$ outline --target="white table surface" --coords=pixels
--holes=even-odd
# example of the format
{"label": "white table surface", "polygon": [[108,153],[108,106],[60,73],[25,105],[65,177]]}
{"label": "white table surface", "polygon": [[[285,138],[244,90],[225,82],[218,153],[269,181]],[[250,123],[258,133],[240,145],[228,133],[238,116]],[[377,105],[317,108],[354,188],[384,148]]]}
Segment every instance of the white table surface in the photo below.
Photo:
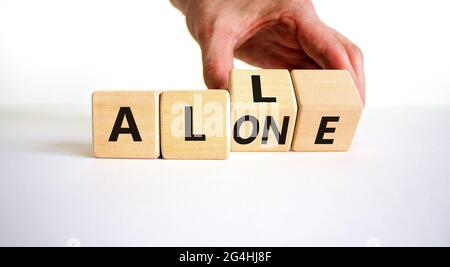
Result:
{"label": "white table surface", "polygon": [[28,108],[12,107],[0,107],[0,246],[44,245],[59,246],[125,245],[152,246],[275,246],[336,245],[345,246],[450,245],[450,108],[413,107],[405,108],[365,109],[351,152],[331,153],[233,153],[226,161],[187,161],[96,159],[91,155],[91,127],[90,108],[37,106]]}

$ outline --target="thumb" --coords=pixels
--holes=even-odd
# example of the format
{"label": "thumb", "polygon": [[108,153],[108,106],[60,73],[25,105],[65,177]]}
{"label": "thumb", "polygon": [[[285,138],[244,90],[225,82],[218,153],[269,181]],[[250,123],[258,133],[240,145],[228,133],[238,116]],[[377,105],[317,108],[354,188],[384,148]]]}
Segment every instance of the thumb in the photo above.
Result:
{"label": "thumb", "polygon": [[230,72],[233,68],[234,46],[231,38],[228,38],[224,36],[217,36],[211,38],[203,45],[201,45],[202,54],[203,70],[204,81],[209,89],[228,89],[229,77]]}
{"label": "thumb", "polygon": [[353,70],[350,60],[345,49],[332,30],[320,21],[317,18],[317,21],[304,23],[299,23],[297,30],[298,30],[297,35],[299,41],[307,55],[315,61],[321,68],[328,69],[346,69],[352,72]]}
{"label": "thumb", "polygon": [[314,16],[310,19],[298,22],[297,27],[297,35],[299,43],[301,44],[306,54],[311,58],[323,69],[343,69],[348,70],[356,84],[362,101],[365,102],[365,96],[364,73],[363,69],[362,56],[358,49],[353,45],[349,45],[350,42],[338,33],[321,22],[318,18]]}

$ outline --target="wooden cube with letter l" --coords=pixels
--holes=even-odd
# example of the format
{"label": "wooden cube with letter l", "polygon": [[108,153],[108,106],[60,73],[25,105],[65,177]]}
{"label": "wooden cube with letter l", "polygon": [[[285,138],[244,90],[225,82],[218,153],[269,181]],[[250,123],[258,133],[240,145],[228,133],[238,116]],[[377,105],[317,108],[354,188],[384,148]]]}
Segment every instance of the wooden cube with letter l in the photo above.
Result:
{"label": "wooden cube with letter l", "polygon": [[347,151],[350,147],[363,109],[363,105],[357,89],[348,71],[342,70],[293,70],[291,74],[295,89],[299,108],[295,132],[292,147],[293,151]]}
{"label": "wooden cube with letter l", "polygon": [[98,91],[93,93],[92,98],[93,148],[95,157],[110,158],[158,158],[160,154],[159,129],[159,92],[155,91]]}
{"label": "wooden cube with letter l", "polygon": [[166,91],[161,94],[160,103],[161,137],[161,150],[163,158],[168,159],[227,159],[230,151],[230,113],[229,109],[230,103],[230,99],[228,91],[224,90],[194,90],[192,91]]}
{"label": "wooden cube with letter l", "polygon": [[296,99],[289,72],[286,70],[233,70],[230,77],[231,111],[232,143],[231,147],[232,151],[290,151],[297,113],[297,106]]}

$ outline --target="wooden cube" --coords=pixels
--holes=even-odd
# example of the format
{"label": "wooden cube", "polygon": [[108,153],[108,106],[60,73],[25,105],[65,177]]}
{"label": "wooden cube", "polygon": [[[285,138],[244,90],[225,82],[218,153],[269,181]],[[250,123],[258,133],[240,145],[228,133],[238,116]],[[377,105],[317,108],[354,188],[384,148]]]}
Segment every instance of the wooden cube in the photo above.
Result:
{"label": "wooden cube", "polygon": [[161,149],[163,158],[168,159],[227,159],[230,149],[229,110],[230,102],[229,93],[225,90],[196,90],[194,91],[167,91],[162,93],[160,101],[161,121]]}
{"label": "wooden cube", "polygon": [[93,93],[92,98],[93,148],[95,157],[110,158],[158,158],[160,154],[159,129],[159,92],[151,91],[98,91]]}
{"label": "wooden cube", "polygon": [[350,148],[363,108],[363,104],[356,87],[349,73],[344,70],[293,70],[291,74],[296,92],[298,105],[299,109],[292,148],[295,151],[345,151]]}
{"label": "wooden cube", "polygon": [[297,106],[296,99],[289,72],[286,70],[233,70],[230,76],[231,112],[232,142],[231,147],[232,151],[290,151],[295,125],[297,113]]}

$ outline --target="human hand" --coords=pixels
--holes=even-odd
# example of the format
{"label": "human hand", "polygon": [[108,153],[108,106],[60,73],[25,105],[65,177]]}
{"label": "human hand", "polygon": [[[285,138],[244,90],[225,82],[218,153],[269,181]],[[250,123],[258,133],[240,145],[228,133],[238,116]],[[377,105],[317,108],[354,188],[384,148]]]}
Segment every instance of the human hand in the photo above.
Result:
{"label": "human hand", "polygon": [[233,58],[235,57],[255,66],[264,68],[305,69],[347,69],[353,78],[360,93],[361,99],[365,102],[365,81],[363,65],[363,56],[361,50],[343,35],[323,23],[316,14],[313,4],[310,0],[229,0],[224,1],[216,0],[171,0],[173,4],[185,14],[188,27],[192,35],[200,45],[202,54],[204,80],[208,88],[228,88],[229,73],[233,68]]}

